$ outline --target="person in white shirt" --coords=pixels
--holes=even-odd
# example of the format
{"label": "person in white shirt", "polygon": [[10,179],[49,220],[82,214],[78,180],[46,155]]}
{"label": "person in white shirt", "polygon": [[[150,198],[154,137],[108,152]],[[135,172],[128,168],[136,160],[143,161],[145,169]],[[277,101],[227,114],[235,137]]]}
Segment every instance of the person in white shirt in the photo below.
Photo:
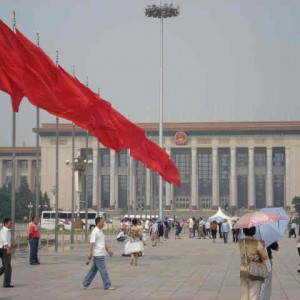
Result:
{"label": "person in white shirt", "polygon": [[105,290],[114,290],[115,288],[111,286],[111,282],[105,265],[105,256],[106,252],[112,256],[112,252],[107,246],[105,240],[105,236],[102,230],[104,226],[104,219],[101,217],[97,217],[95,220],[96,227],[92,231],[90,239],[90,244],[89,253],[86,259],[91,260],[93,256],[93,263],[89,271],[85,277],[82,283],[81,287],[85,289],[89,287],[91,283],[98,271],[99,271],[102,279]]}
{"label": "person in white shirt", "polygon": [[224,219],[224,221],[221,226],[221,230],[224,242],[225,243],[227,243],[228,239],[228,235],[230,231],[230,226],[227,220],[228,219]]}
{"label": "person in white shirt", "polygon": [[211,229],[210,231],[211,227],[210,222],[207,220],[205,224],[205,228],[206,234],[210,239],[211,237]]}
{"label": "person in white shirt", "polygon": [[4,273],[3,287],[6,288],[10,288],[14,287],[11,283],[12,268],[11,265],[11,235],[12,221],[10,218],[6,218],[3,223],[3,227],[0,232],[0,247],[2,254],[2,266],[0,269],[0,276]]}

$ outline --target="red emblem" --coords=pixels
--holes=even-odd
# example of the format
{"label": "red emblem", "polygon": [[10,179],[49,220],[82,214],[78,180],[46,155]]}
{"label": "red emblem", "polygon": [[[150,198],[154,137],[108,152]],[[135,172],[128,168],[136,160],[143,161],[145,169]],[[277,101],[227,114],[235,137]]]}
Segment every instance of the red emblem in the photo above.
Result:
{"label": "red emblem", "polygon": [[182,132],[177,132],[175,135],[175,141],[176,145],[185,145],[187,142],[187,137],[186,133]]}

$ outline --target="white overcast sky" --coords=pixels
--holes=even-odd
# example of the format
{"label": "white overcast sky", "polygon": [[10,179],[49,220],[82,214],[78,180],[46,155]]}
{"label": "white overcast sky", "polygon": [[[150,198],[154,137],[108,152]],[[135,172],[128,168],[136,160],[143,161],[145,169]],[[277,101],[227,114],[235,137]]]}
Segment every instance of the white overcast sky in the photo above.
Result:
{"label": "white overcast sky", "polygon": [[[300,0],[175,0],[171,3],[180,6],[180,16],[164,21],[164,120],[172,122],[243,121],[299,120],[300,68]],[[55,58],[55,51],[59,50],[59,62],[67,71],[72,72],[72,65],[76,65],[76,76],[84,83],[88,75],[91,89],[100,88],[101,96],[112,103],[115,108],[135,122],[159,122],[160,23],[158,19],[147,18],[144,13],[144,8],[149,4],[159,4],[159,0],[46,0],[0,0],[0,18],[11,27],[12,11],[16,11],[18,29],[34,42],[37,30],[40,35],[40,45],[50,57]],[[35,135],[31,132],[35,124],[35,108],[24,98],[17,116],[17,145],[35,145]],[[0,146],[11,146],[11,109],[9,96],[0,91]],[[41,123],[54,122],[56,118],[44,112],[41,115]]]}

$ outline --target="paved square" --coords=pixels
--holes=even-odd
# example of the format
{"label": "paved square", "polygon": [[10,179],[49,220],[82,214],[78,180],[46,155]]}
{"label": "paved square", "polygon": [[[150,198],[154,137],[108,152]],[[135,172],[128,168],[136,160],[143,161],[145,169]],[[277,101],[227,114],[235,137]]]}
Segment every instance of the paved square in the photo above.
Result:
{"label": "paved square", "polygon": [[[29,266],[28,261],[28,249],[17,252],[13,261],[13,279],[14,289],[5,289],[0,286],[0,299],[63,299],[149,299],[219,299],[226,300],[239,299],[239,263],[240,259],[238,245],[231,242],[231,235],[228,244],[224,244],[222,239],[218,239],[215,244],[209,239],[189,239],[186,234],[181,240],[175,240],[173,233],[170,239],[155,247],[151,246],[150,241],[145,248],[145,255],[139,259],[137,267],[130,266],[130,258],[121,256],[125,243],[118,243],[111,237],[107,238],[108,245],[114,250],[114,256],[106,259],[108,271],[116,291],[103,291],[102,282],[99,275],[96,276],[89,290],[83,290],[80,285],[89,268],[85,263],[88,248],[87,244],[78,243],[72,251],[66,246],[64,251],[60,249],[56,255],[52,248],[43,247],[40,252],[41,266]],[[299,299],[300,289],[300,275],[296,271],[299,260],[295,239],[285,238],[279,241],[280,249],[278,253],[274,253],[274,263],[272,293],[272,299],[277,300],[289,299],[294,300]]]}

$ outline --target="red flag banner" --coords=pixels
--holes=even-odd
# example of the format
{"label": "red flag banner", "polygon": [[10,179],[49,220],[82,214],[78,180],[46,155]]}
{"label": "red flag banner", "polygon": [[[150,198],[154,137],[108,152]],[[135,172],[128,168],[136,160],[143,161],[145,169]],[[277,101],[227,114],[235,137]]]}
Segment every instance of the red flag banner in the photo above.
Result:
{"label": "red flag banner", "polygon": [[59,117],[64,118],[85,129],[97,137],[103,145],[118,152],[124,148],[130,149],[131,156],[145,164],[148,168],[159,173],[165,180],[178,186],[181,184],[178,170],[165,151],[146,137],[145,131],[127,119],[112,107],[110,103],[102,99],[61,67],[56,66],[43,50],[25,37],[18,29],[15,33],[0,20],[0,89],[10,94],[14,111],[18,111],[23,96],[27,97],[31,103]]}
{"label": "red flag banner", "polygon": [[4,23],[0,19],[0,89],[10,95],[13,109],[16,112],[18,112],[20,103],[24,95],[22,83],[21,79],[23,75],[23,71],[24,63],[23,59],[15,49],[17,44],[16,36],[12,30]]}

